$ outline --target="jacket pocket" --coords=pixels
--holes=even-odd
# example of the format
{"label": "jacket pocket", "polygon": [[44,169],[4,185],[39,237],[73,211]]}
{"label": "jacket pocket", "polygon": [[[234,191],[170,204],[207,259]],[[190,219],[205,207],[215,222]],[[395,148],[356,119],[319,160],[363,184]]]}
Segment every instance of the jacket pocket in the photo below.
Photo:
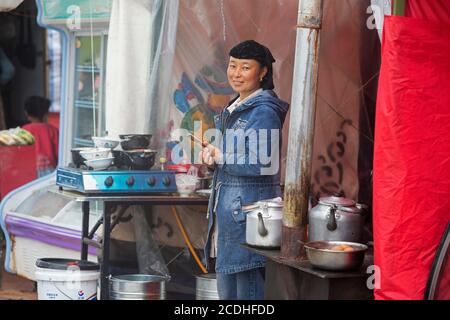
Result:
{"label": "jacket pocket", "polygon": [[248,121],[249,120],[245,120],[240,118],[236,120],[234,124],[233,124],[231,128],[236,130],[241,129],[245,129],[247,127]]}
{"label": "jacket pocket", "polygon": [[233,201],[231,207],[231,213],[234,221],[239,224],[244,224],[246,221],[246,216],[245,212],[242,211],[242,204],[241,197],[238,197],[234,200]]}

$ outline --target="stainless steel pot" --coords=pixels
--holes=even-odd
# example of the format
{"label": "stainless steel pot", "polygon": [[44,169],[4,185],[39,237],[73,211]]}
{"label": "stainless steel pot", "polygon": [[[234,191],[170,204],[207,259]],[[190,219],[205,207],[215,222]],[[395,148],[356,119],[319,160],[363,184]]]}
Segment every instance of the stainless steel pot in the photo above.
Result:
{"label": "stainless steel pot", "polygon": [[170,280],[170,278],[156,275],[136,274],[131,274],[129,275],[121,275],[112,277],[112,276],[109,277],[110,291],[111,300],[164,300],[166,296],[165,283]]}
{"label": "stainless steel pot", "polygon": [[279,198],[273,199],[263,200],[247,206],[242,207],[242,211],[247,212],[246,219],[246,243],[249,245],[269,249],[279,248],[281,245],[281,234],[283,210],[283,201]]}
{"label": "stainless steel pot", "polygon": [[[315,241],[308,243],[304,246],[306,250],[307,256],[311,264],[315,267],[322,269],[333,271],[345,271],[354,270],[360,268],[364,260],[365,254],[368,248],[366,245],[352,242],[334,241]],[[342,251],[333,249],[333,247],[347,245],[353,249],[350,251]]]}
{"label": "stainless steel pot", "polygon": [[361,204],[357,204],[353,200],[335,196],[325,197],[319,199],[319,203],[309,211],[309,219],[308,232],[310,241],[338,241],[361,242],[363,233],[365,206]]}

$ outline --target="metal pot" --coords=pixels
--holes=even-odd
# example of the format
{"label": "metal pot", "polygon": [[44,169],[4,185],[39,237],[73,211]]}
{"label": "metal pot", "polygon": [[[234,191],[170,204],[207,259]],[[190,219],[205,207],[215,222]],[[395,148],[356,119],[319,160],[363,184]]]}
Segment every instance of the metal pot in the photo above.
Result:
{"label": "metal pot", "polygon": [[[304,246],[306,250],[307,256],[311,264],[316,267],[319,268],[332,271],[343,271],[354,270],[360,268],[364,260],[365,253],[368,248],[366,245],[352,242],[334,241],[315,241],[308,243]],[[332,249],[335,246],[339,246],[341,245],[349,246],[354,250],[348,251],[340,251]]]}
{"label": "metal pot", "polygon": [[152,135],[148,134],[122,134],[124,135],[119,135],[119,138],[123,140],[120,143],[121,146],[123,150],[147,149],[150,145]]}
{"label": "metal pot", "polygon": [[355,203],[355,201],[341,197],[335,196],[330,197],[324,197],[319,199],[319,203],[309,211],[309,221],[308,232],[310,241],[338,241],[361,242],[362,238],[364,223],[365,205]]}
{"label": "metal pot", "polygon": [[273,248],[273,249],[281,247],[281,237],[283,208],[283,201],[279,198],[274,199],[263,200],[247,206],[242,207],[242,211],[247,212],[246,219],[246,243],[249,245],[269,249]]}
{"label": "metal pot", "polygon": [[114,150],[112,151],[114,158],[114,164],[119,168],[124,168],[136,170],[150,170],[153,166],[155,162],[155,157],[157,152],[153,150],[142,150],[130,151]]}
{"label": "metal pot", "polygon": [[121,275],[112,277],[112,276],[109,277],[110,291],[111,300],[164,300],[166,297],[165,283],[171,278],[157,275],[135,274],[130,275]]}

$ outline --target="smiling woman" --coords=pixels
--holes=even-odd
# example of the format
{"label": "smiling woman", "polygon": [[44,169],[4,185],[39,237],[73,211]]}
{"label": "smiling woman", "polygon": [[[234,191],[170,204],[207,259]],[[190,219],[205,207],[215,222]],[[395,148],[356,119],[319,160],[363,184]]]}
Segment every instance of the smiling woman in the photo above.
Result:
{"label": "smiling woman", "polygon": [[[279,168],[269,171],[273,163],[279,163],[281,143],[280,134],[289,105],[278,98],[273,91],[272,65],[275,61],[268,48],[250,39],[237,45],[230,50],[227,74],[229,84],[238,94],[215,119],[216,129],[221,130],[223,140],[214,146],[208,145],[204,148],[200,156],[206,164],[215,168],[208,210],[209,220],[208,240],[205,249],[205,256],[215,258],[215,271],[217,275],[217,288],[220,299],[235,300],[259,300],[264,298],[264,274],[265,258],[240,247],[246,241],[246,216],[241,207],[261,200],[275,198],[281,196]],[[247,133],[258,132],[257,141],[246,138],[243,149],[236,146],[229,147],[227,140],[233,140],[233,132],[237,129]],[[270,163],[264,162],[262,154],[268,154],[267,146],[270,146]],[[251,140],[258,146],[258,152],[253,152]],[[258,134],[263,131],[269,133],[264,135]],[[213,264],[208,262],[208,267]]]}
{"label": "smiling woman", "polygon": [[261,87],[261,83],[264,77],[267,73],[267,67],[261,66],[259,62],[255,60],[251,59],[237,59],[233,57],[230,57],[229,66],[228,64],[227,74],[229,82],[234,91],[239,93],[240,100],[244,100],[246,98]]}

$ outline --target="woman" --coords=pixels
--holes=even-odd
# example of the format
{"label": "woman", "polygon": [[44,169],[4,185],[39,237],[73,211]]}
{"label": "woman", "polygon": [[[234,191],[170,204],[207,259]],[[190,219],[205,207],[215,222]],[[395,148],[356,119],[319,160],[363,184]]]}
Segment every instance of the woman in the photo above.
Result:
{"label": "woman", "polygon": [[[273,91],[272,65],[275,61],[268,48],[252,40],[240,43],[231,49],[227,73],[228,80],[233,90],[239,94],[215,119],[216,128],[222,131],[222,138],[219,149],[208,143],[199,156],[208,166],[214,166],[213,191],[210,198],[208,211],[209,221],[208,239],[205,248],[205,256],[215,258],[218,291],[220,299],[232,299],[247,300],[264,298],[264,274],[265,258],[249,251],[240,245],[245,242],[246,216],[241,207],[263,199],[269,199],[281,196],[280,181],[278,166],[273,170],[273,163],[279,164],[279,152],[281,148],[281,132],[289,104],[280,100]],[[227,143],[234,140],[237,132],[245,132],[244,148]],[[262,161],[261,154],[272,155],[272,162]],[[270,145],[270,150],[261,150]],[[256,135],[248,134],[255,131]],[[267,134],[260,134],[263,130]],[[258,149],[253,148],[257,145]]]}

